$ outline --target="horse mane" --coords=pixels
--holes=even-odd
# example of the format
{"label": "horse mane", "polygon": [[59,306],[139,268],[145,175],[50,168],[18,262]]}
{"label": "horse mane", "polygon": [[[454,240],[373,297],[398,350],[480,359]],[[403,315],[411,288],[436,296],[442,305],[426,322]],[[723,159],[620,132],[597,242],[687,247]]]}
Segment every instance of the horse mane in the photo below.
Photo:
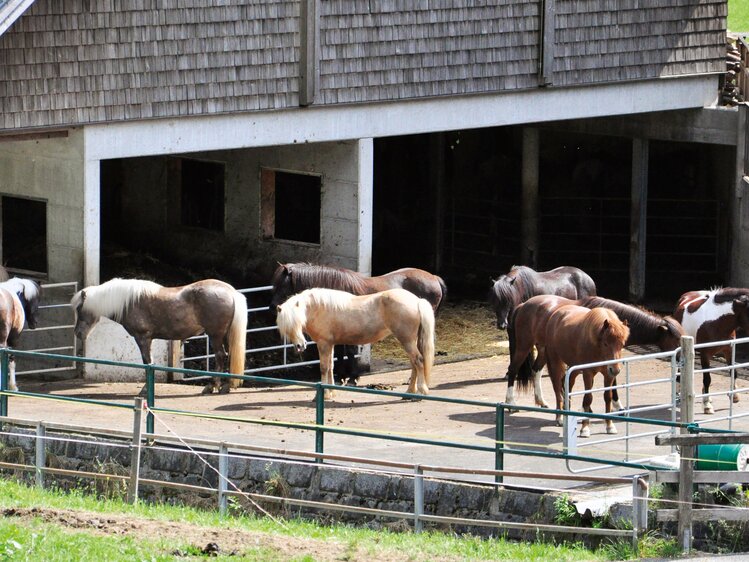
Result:
{"label": "horse mane", "polygon": [[288,275],[292,289],[296,293],[312,288],[318,287],[343,291],[357,295],[362,295],[370,292],[365,277],[357,272],[343,268],[334,267],[303,262],[280,265],[274,273],[272,280],[274,290],[279,287],[284,269],[288,270]]}
{"label": "horse mane", "polygon": [[6,281],[0,282],[0,286],[10,291],[17,293],[22,293],[26,300],[32,300],[39,297],[41,292],[41,289],[38,283],[30,279],[25,279],[17,277],[14,277]]}
{"label": "horse mane", "polygon": [[728,287],[724,288],[720,287],[714,287],[710,289],[710,294],[707,296],[713,296],[715,304],[719,304],[731,301],[741,296],[749,295],[749,289]]}
{"label": "horse mane", "polygon": [[320,306],[333,311],[338,311],[346,308],[353,295],[345,291],[323,288],[311,288],[291,296],[282,306],[277,316],[277,323],[280,331],[285,334],[293,331],[296,326],[305,326],[307,321],[307,307],[312,306]]}
{"label": "horse mane", "polygon": [[678,336],[680,331],[673,325],[674,319],[669,322],[659,315],[642,307],[596,296],[586,298],[581,301],[581,305],[590,308],[601,307],[614,311],[620,320],[627,322],[633,339],[639,339],[640,335],[651,335],[659,326],[666,325],[671,332]]}
{"label": "horse mane", "polygon": [[627,341],[630,331],[628,327],[618,316],[614,310],[602,307],[591,308],[584,321],[586,329],[592,332],[596,332],[600,330],[602,325],[605,320],[609,321],[610,331],[613,337],[623,343]]}
{"label": "horse mane", "polygon": [[[531,285],[531,276],[537,272],[526,266],[517,266],[513,265],[509,272],[499,277],[494,284],[490,296],[494,303],[505,301],[512,303],[513,308],[535,295],[528,290]],[[514,283],[509,282],[514,278]]]}
{"label": "horse mane", "polygon": [[[71,305],[76,310],[83,302],[83,309],[98,316],[105,316],[117,322],[121,320],[126,310],[144,296],[153,295],[163,288],[161,285],[147,280],[114,278],[100,285],[88,287],[76,294],[71,301]],[[85,299],[82,297],[85,291]]]}

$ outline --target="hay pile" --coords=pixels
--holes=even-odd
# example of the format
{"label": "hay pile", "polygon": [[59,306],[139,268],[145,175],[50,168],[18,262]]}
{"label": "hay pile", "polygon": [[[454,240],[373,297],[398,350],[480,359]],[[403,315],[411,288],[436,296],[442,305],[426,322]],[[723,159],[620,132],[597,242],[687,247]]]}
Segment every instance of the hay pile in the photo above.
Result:
{"label": "hay pile", "polygon": [[[448,362],[508,353],[506,332],[496,329],[496,317],[488,305],[480,302],[471,301],[449,302],[442,307],[437,317],[436,328],[436,362]],[[390,336],[380,342],[372,345],[372,361],[392,363],[408,362],[407,356],[396,339]]]}

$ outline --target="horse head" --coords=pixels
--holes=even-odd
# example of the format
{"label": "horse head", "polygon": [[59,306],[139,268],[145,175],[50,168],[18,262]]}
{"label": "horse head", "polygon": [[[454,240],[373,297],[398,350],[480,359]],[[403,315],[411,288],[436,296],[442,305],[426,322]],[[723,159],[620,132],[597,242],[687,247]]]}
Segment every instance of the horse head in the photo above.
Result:
{"label": "horse head", "polygon": [[300,299],[296,296],[288,300],[284,303],[276,306],[277,317],[276,318],[277,326],[281,335],[292,343],[298,353],[302,353],[306,348],[307,342],[303,332],[306,321],[306,314],[305,307],[301,306]]}
{"label": "horse head", "polygon": [[736,318],[738,326],[740,327],[749,334],[749,294],[743,294],[732,301],[732,308]]}
{"label": "horse head", "polygon": [[24,280],[23,285],[24,286],[22,303],[23,303],[26,320],[30,329],[35,329],[38,324],[37,316],[41,299],[41,286],[36,282],[32,280]]}
{"label": "horse head", "polygon": [[85,339],[100,319],[100,315],[88,311],[85,306],[86,294],[86,290],[81,290],[72,297],[71,302],[71,307],[74,311],[76,322],[75,320],[74,332],[75,336],[80,339]]}
{"label": "horse head", "polygon": [[272,277],[272,284],[270,310],[274,310],[288,299],[294,293],[292,281],[292,275],[293,271],[289,264],[279,264]]}
{"label": "horse head", "polygon": [[[615,313],[611,311],[607,311],[611,316],[603,320],[598,336],[599,349],[602,355],[602,360],[617,360],[621,359],[622,351],[629,336],[629,329],[626,321],[619,320]],[[614,377],[619,374],[621,367],[621,363],[615,363],[607,366],[607,374]]]}
{"label": "horse head", "polygon": [[507,329],[509,315],[520,302],[520,295],[515,287],[516,277],[505,274],[494,281],[489,297],[489,302],[494,310],[497,321],[497,329]]}
{"label": "horse head", "polygon": [[681,337],[686,334],[682,326],[677,320],[670,316],[663,317],[663,321],[657,328],[657,345],[661,351],[671,351],[678,348],[681,344]]}

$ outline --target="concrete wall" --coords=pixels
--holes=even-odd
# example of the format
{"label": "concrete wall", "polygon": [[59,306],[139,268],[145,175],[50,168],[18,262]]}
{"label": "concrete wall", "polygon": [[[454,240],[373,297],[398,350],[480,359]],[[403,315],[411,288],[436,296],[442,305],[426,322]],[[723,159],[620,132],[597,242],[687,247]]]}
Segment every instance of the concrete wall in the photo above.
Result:
{"label": "concrete wall", "polygon": [[83,264],[83,137],[80,130],[69,130],[67,137],[41,138],[4,142],[0,150],[0,193],[13,196],[36,198],[47,202],[48,281],[52,282],[80,280]]}
{"label": "concrete wall", "polygon": [[[247,279],[250,284],[268,281],[277,261],[306,261],[323,262],[366,272],[371,270],[372,166],[371,140],[284,146],[253,149],[191,153],[187,157],[225,163],[225,232],[179,226],[179,219],[169,219],[178,193],[169,193],[167,157],[136,158],[123,161],[121,189],[123,232],[131,247],[151,248],[174,262],[200,274],[201,269],[231,270]],[[321,244],[264,239],[261,232],[260,173],[261,168],[319,174],[322,180],[321,207]]]}

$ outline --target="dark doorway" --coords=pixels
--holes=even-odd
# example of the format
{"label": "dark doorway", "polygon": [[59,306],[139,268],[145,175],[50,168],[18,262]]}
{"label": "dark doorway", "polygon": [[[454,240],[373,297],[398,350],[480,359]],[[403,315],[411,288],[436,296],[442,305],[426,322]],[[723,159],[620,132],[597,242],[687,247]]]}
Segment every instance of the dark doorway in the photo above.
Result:
{"label": "dark doorway", "polygon": [[47,226],[46,205],[45,201],[7,196],[2,196],[1,200],[2,208],[2,253],[3,263],[7,268],[35,274],[44,274],[48,273],[47,254]]}

